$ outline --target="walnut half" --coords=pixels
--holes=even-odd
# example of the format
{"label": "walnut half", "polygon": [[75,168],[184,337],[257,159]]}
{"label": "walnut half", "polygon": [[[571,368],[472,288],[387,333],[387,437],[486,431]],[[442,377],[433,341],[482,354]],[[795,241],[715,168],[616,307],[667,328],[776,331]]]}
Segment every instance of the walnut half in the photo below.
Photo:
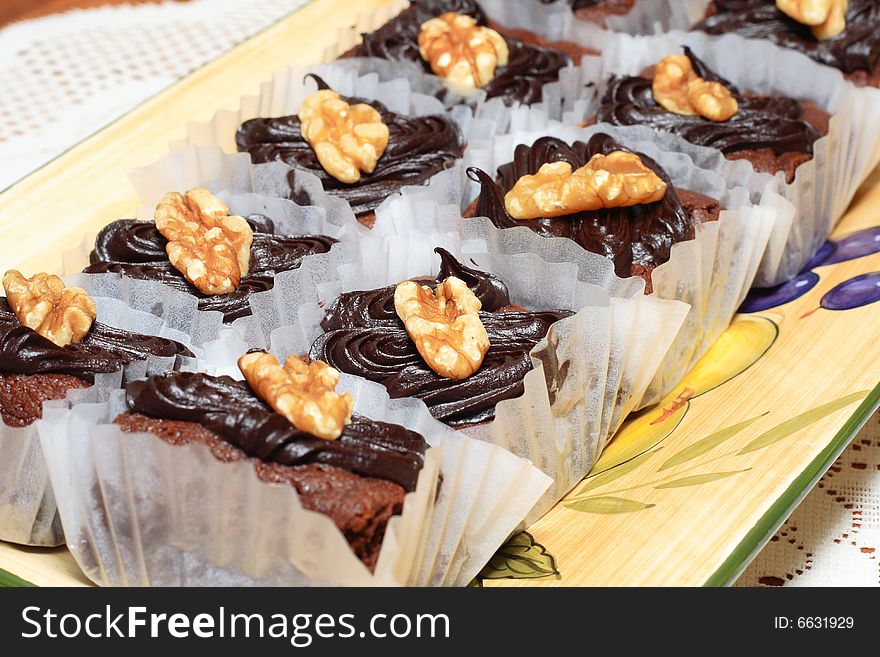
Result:
{"label": "walnut half", "polygon": [[340,377],[339,372],[322,361],[307,363],[295,355],[289,356],[283,368],[274,356],[264,352],[251,352],[239,358],[238,365],[251,389],[274,410],[283,416],[298,429],[324,440],[334,440],[339,438],[345,426],[350,423],[353,405],[353,400],[350,393],[338,394],[335,389]]}
{"label": "walnut half", "polygon": [[846,27],[846,15],[848,7],[848,0],[776,0],[776,5],[779,10],[795,20],[810,27],[813,34],[819,41],[829,39],[843,32]]}
{"label": "walnut half", "polygon": [[394,302],[397,315],[404,323],[407,332],[424,360],[432,370],[441,376],[459,380],[465,379],[478,370],[490,346],[487,332],[479,317],[481,303],[465,282],[456,277],[449,277],[437,285],[436,292],[411,280],[401,283],[395,289]]}
{"label": "walnut half", "polygon": [[506,42],[500,34],[491,28],[480,26],[472,16],[451,12],[447,12],[422,24],[418,39],[420,54],[429,65],[434,73],[458,85],[469,88],[483,87],[495,77],[496,67],[508,64],[509,50]]}
{"label": "walnut half", "polygon": [[350,184],[358,182],[362,173],[372,173],[387,147],[389,139],[389,130],[376,109],[364,103],[352,105],[341,99],[338,93],[327,88],[310,94],[301,104],[298,115],[303,136],[312,147],[321,165],[327,173],[342,182]]}
{"label": "walnut half", "polygon": [[202,293],[209,295],[229,294],[236,290],[242,276],[248,273],[250,266],[250,251],[254,232],[243,217],[228,214],[228,206],[206,189],[196,187],[182,195],[175,192],[166,194],[157,205],[154,216],[157,229],[168,241],[166,249],[171,264]]}
{"label": "walnut half", "polygon": [[505,207],[509,215],[516,219],[528,219],[563,216],[586,211],[656,202],[664,197],[667,187],[666,183],[641,161],[637,155],[623,151],[614,151],[606,155],[596,154],[583,166],[574,171],[568,162],[545,163],[536,174],[521,177],[505,196]]}
{"label": "walnut half", "polygon": [[716,122],[728,121],[738,110],[738,104],[729,89],[720,83],[708,81],[697,75],[688,57],[684,55],[672,55],[663,59],[656,65],[652,84],[653,95],[656,102],[670,112],[685,115],[698,115]]}
{"label": "walnut half", "polygon": [[21,324],[30,328],[59,346],[80,342],[89,331],[96,317],[96,309],[93,299],[80,287],[66,287],[58,276],[39,273],[27,279],[17,270],[6,271],[2,281],[9,305]]}

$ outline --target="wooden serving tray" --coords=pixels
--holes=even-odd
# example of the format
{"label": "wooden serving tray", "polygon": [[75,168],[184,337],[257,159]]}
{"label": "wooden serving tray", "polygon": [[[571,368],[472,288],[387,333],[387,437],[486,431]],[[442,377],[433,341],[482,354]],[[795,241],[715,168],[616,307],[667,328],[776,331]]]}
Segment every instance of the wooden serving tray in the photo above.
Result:
{"label": "wooden serving tray", "polygon": [[[862,254],[858,258],[817,266],[804,276],[799,291],[810,290],[789,303],[738,317],[730,329],[680,386],[657,406],[627,421],[588,478],[527,532],[512,537],[475,581],[475,585],[723,585],[731,583],[831,464],[880,403],[880,273],[880,233],[862,232],[846,241],[840,252]],[[170,142],[184,137],[186,122],[209,120],[217,108],[237,106],[240,96],[256,92],[258,84],[284,65],[316,63],[351,17],[351,6],[343,0],[316,0],[195,72],[0,194],[0,269],[60,271],[60,254],[114,219],[133,215],[138,202],[127,180],[127,171],[159,159]],[[66,548],[35,549],[0,543],[0,585],[88,585]],[[865,184],[834,235],[840,237],[880,225],[880,169]],[[360,0],[359,11],[393,3],[387,0]]]}

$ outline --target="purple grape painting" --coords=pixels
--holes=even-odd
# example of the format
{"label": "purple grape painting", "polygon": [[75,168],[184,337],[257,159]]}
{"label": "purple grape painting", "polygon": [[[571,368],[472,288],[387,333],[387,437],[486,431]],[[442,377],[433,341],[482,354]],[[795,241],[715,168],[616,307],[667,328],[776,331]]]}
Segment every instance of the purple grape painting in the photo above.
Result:
{"label": "purple grape painting", "polygon": [[880,251],[880,225],[852,233],[832,242],[836,248],[829,252],[823,260],[819,260],[819,256],[827,248],[823,246],[810,262],[809,268],[834,264],[874,254]]}
{"label": "purple grape painting", "polygon": [[821,307],[830,310],[847,310],[871,304],[880,301],[880,272],[873,272],[858,276],[843,282],[833,288],[823,296],[820,303]]}
{"label": "purple grape painting", "polygon": [[826,264],[830,257],[834,254],[837,249],[837,244],[832,241],[825,241],[815,254],[802,269],[802,273],[809,271],[819,266]]}
{"label": "purple grape painting", "polygon": [[[820,279],[819,275],[810,270],[817,267],[830,265],[859,258],[880,252],[880,225],[851,233],[835,241],[826,241],[809,261],[800,274],[791,280],[771,288],[753,288],[739,308],[739,312],[756,312],[786,304],[800,297],[816,286]],[[820,307],[832,310],[845,310],[880,301],[880,284],[873,286],[880,273],[872,273],[857,277],[844,282],[834,288],[823,297]],[[820,309],[818,307],[801,316],[806,317]]]}
{"label": "purple grape painting", "polygon": [[811,271],[807,271],[786,282],[771,288],[752,288],[738,311],[744,313],[757,312],[785,304],[798,298],[805,294],[814,287],[820,280],[819,275]]}

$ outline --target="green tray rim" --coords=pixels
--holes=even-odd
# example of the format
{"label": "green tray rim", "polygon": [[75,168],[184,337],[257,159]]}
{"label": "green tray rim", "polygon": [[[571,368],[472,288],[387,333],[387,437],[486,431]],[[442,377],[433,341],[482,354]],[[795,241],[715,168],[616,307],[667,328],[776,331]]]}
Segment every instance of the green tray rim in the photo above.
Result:
{"label": "green tray rim", "polygon": [[831,440],[776,500],[712,575],[705,581],[704,586],[711,587],[731,586],[759,552],[845,449],[868,420],[880,407],[880,381],[868,394]]}

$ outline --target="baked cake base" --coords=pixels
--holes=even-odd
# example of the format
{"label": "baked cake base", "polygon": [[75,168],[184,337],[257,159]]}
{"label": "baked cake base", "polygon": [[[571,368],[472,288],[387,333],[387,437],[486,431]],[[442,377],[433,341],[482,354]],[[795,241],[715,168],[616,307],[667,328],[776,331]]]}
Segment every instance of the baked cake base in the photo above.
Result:
{"label": "baked cake base", "polygon": [[80,378],[64,374],[0,374],[0,417],[10,427],[25,427],[42,417],[42,406],[44,401],[64,399],[69,389],[86,388],[92,384]]}

